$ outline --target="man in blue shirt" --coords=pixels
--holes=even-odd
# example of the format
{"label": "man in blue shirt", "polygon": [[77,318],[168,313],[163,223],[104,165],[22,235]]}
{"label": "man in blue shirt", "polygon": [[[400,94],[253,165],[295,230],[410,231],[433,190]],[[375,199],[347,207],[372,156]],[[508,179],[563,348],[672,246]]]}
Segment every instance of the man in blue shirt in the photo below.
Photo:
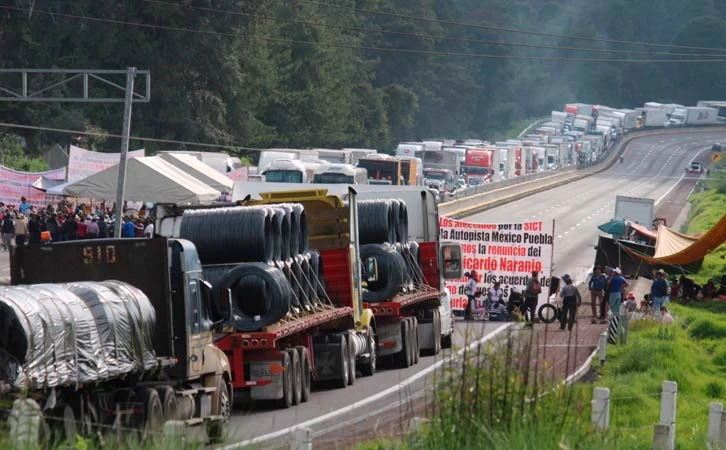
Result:
{"label": "man in blue shirt", "polygon": [[650,296],[652,300],[653,304],[653,310],[656,315],[660,315],[661,308],[668,293],[668,285],[665,279],[665,273],[663,269],[659,269],[656,273],[656,277],[651,286]]}
{"label": "man in blue shirt", "polygon": [[603,301],[605,286],[606,288],[607,279],[606,275],[602,273],[602,269],[597,265],[594,270],[594,273],[589,282],[589,288],[591,295],[591,301],[592,323],[595,323],[595,320],[602,317],[598,317],[598,306]]}
{"label": "man in blue shirt", "polygon": [[615,316],[619,316],[620,307],[622,300],[622,295],[625,288],[628,284],[626,280],[622,276],[621,268],[615,268],[613,276],[610,279],[608,287],[610,312]]}
{"label": "man in blue shirt", "polygon": [[122,237],[125,238],[131,238],[135,237],[135,226],[128,216],[127,216],[123,218],[122,233]]}

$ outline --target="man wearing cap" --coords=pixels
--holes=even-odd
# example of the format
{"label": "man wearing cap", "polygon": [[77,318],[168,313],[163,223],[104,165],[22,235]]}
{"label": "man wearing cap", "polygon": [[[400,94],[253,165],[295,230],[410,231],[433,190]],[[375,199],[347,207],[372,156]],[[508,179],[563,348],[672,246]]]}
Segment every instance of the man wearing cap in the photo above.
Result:
{"label": "man wearing cap", "polygon": [[564,330],[566,324],[569,331],[571,331],[575,322],[575,320],[577,309],[581,304],[582,300],[581,295],[577,287],[573,285],[573,281],[569,275],[570,274],[565,274],[562,278],[566,285],[560,290],[560,295],[563,300],[563,307],[562,312],[560,315],[560,330]]}
{"label": "man wearing cap", "polygon": [[615,316],[619,316],[620,308],[624,290],[628,285],[627,281],[622,277],[622,273],[619,268],[615,268],[609,282],[608,289],[609,295],[608,300],[611,313]]}
{"label": "man wearing cap", "polygon": [[663,305],[665,298],[668,294],[668,286],[665,280],[665,273],[663,269],[659,269],[656,273],[656,277],[651,286],[650,294],[653,304],[653,310],[657,313],[655,314],[660,314],[661,308]]}

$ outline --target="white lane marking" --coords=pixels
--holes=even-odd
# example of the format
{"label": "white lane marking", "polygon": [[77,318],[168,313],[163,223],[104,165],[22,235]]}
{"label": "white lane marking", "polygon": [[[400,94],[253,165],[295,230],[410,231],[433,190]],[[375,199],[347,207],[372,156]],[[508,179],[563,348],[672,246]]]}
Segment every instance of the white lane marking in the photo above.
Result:
{"label": "white lane marking", "polygon": [[473,342],[466,347],[460,350],[453,357],[445,358],[404,380],[396,385],[392,386],[385,390],[364,399],[357,401],[350,405],[295,425],[251,439],[239,442],[222,447],[218,447],[214,450],[237,450],[255,444],[284,436],[297,429],[310,427],[310,426],[349,412],[373,402],[404,388],[421,378],[427,375],[451,360],[455,356],[460,356],[466,351],[471,350],[484,343],[494,338],[509,328],[514,324],[509,323],[499,328],[493,332]]}

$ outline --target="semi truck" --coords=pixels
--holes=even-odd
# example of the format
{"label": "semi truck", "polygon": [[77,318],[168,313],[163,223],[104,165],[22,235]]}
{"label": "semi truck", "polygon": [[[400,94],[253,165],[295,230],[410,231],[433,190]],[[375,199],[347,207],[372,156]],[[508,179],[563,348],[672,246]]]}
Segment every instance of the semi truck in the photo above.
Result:
{"label": "semi truck", "polygon": [[329,163],[327,164],[322,164],[316,168],[312,182],[318,184],[330,184],[334,183],[353,184],[367,184],[368,180],[367,171],[362,168],[356,167],[350,164],[336,163]]}
{"label": "semi truck", "polygon": [[[286,190],[283,184],[265,186],[270,191],[248,191],[235,208],[284,208],[288,205],[299,204],[304,212],[308,243],[319,259],[320,277],[303,275],[293,276],[295,282],[310,285],[321,302],[320,306],[307,310],[302,309],[270,324],[249,331],[229,330],[218,338],[217,343],[230,360],[232,387],[252,399],[273,401],[285,408],[308,400],[312,382],[324,382],[342,388],[353,384],[358,374],[374,375],[380,356],[401,367],[407,367],[417,361],[421,350],[436,353],[450,342],[453,321],[449,323],[441,278],[446,274],[439,268],[444,253],[455,265],[461,249],[454,244],[440,246],[437,227],[432,229],[427,217],[438,217],[436,205],[427,189],[411,187],[416,194],[396,201],[409,207],[408,230],[431,241],[418,240],[417,245],[421,279],[430,281],[417,284],[416,288],[394,289],[377,303],[364,303],[365,287],[391,276],[385,273],[383,263],[378,263],[375,253],[369,254],[362,235],[357,190],[367,192],[376,186],[359,185],[354,188],[341,184],[331,184],[311,190]],[[163,235],[181,235],[184,219],[200,211],[218,211],[222,215],[230,213],[228,209],[213,206],[200,208],[161,205],[157,215],[157,231]],[[401,198],[400,188],[382,187],[375,191],[375,201]],[[298,256],[281,264],[294,269]],[[217,293],[226,286],[221,281],[212,289]],[[245,294],[246,305],[254,301],[254,294]],[[203,266],[204,270],[215,269],[212,264]],[[280,266],[280,261],[267,263]]]}
{"label": "semi truck", "polygon": [[653,223],[655,204],[654,200],[649,198],[632,197],[620,195],[616,195],[616,199],[614,213],[614,218],[625,221],[631,221],[646,227],[651,227]]}
{"label": "semi truck", "polygon": [[469,182],[473,179],[480,179],[482,183],[491,182],[494,170],[493,165],[495,149],[475,148],[467,148],[463,170],[467,178],[467,182]]}
{"label": "semi truck", "polygon": [[402,183],[402,177],[401,160],[390,155],[376,154],[361,158],[358,162],[357,167],[367,170],[369,183],[377,181],[385,182],[391,185],[398,185]]}
{"label": "semi truck", "polygon": [[106,239],[66,242],[18,247],[11,254],[11,286],[0,290],[6,337],[0,353],[5,361],[2,382],[43,402],[44,414],[56,418],[48,423],[58,425],[61,439],[74,439],[76,433],[92,437],[105,424],[137,428],[145,434],[160,433],[165,420],[182,420],[188,425],[205,424],[210,438],[222,441],[226,435],[233,397],[231,367],[227,357],[214,341],[215,324],[210,317],[210,285],[204,280],[197,249],[187,240],[158,238],[154,239]]}

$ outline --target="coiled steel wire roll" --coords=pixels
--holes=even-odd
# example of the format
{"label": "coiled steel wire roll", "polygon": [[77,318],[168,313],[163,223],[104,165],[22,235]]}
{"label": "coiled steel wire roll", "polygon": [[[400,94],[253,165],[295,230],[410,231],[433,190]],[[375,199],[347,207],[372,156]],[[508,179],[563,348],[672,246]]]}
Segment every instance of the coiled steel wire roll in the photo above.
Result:
{"label": "coiled steel wire roll", "polygon": [[295,295],[293,275],[292,260],[293,259],[289,259],[285,261],[274,261],[273,265],[282,271],[284,276],[288,283],[292,294],[290,300],[292,308],[296,310],[300,310],[302,306],[297,295]]}
{"label": "coiled steel wire roll", "polygon": [[396,218],[391,210],[393,206],[391,200],[362,200],[357,203],[358,209],[359,235],[361,244],[381,244],[387,242],[395,242],[395,236]]}
{"label": "coiled steel wire roll", "polygon": [[368,244],[360,246],[361,260],[364,261],[369,257],[373,257],[377,260],[378,274],[378,278],[376,281],[367,283],[367,287],[363,290],[363,301],[372,303],[386,301],[392,299],[400,290],[405,281],[406,264],[402,256],[396,250],[394,246],[383,244]]}
{"label": "coiled steel wire roll", "polygon": [[272,214],[269,209],[249,207],[228,207],[211,209],[185,210],[180,228],[180,237],[192,241],[196,246],[202,264],[217,264],[239,262],[272,261],[274,254],[274,240],[278,237],[273,233]]}
{"label": "coiled steel wire roll", "polygon": [[298,225],[297,245],[291,245],[291,255],[304,254],[308,248],[308,235],[306,215],[303,205],[298,203],[291,204],[292,208],[291,221],[294,218]]}
{"label": "coiled steel wire roll", "polygon": [[406,203],[403,201],[399,201],[399,212],[397,222],[396,232],[397,234],[396,238],[397,242],[405,243],[408,242],[408,216]]}
{"label": "coiled steel wire roll", "polygon": [[292,292],[290,286],[281,270],[269,264],[256,262],[250,262],[237,265],[227,271],[214,288],[216,292],[216,298],[223,298],[221,293],[229,288],[232,294],[232,304],[235,328],[239,331],[257,331],[282,319],[290,310]]}
{"label": "coiled steel wire roll", "polygon": [[274,205],[273,208],[280,221],[281,228],[280,229],[280,245],[281,249],[280,260],[288,260],[292,255],[292,235],[291,222],[292,206],[288,204],[282,204],[280,205]]}
{"label": "coiled steel wire roll", "polygon": [[326,299],[327,294],[326,294],[323,263],[318,250],[312,249],[308,251],[310,263],[312,271],[316,278],[313,280],[316,292],[316,297],[322,301]]}
{"label": "coiled steel wire roll", "polygon": [[291,260],[292,274],[291,284],[292,284],[293,291],[299,300],[300,304],[307,310],[311,310],[314,305],[311,298],[307,295],[306,288],[306,280],[303,265],[304,259],[305,259],[303,255],[298,254]]}
{"label": "coiled steel wire roll", "polygon": [[309,253],[304,254],[306,255],[302,255],[301,264],[301,270],[303,278],[303,294],[309,304],[314,305],[319,304],[319,300],[316,294],[315,285],[315,276],[310,262]]}

